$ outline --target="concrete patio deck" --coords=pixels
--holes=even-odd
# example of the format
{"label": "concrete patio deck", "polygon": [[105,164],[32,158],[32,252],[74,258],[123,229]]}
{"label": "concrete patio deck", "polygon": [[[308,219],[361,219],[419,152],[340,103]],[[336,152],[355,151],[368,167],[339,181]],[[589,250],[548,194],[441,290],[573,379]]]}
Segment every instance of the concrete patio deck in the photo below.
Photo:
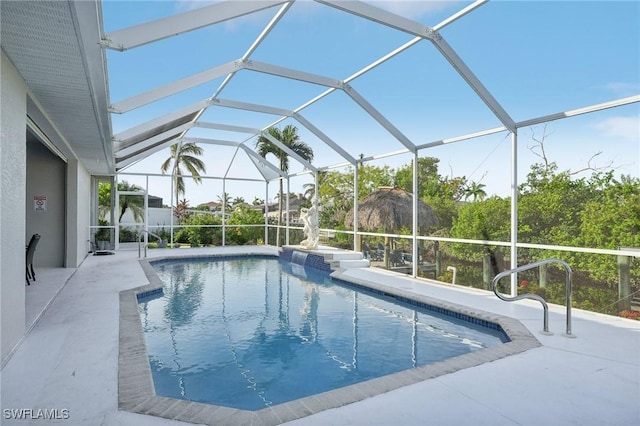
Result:
{"label": "concrete patio deck", "polygon": [[[529,301],[507,303],[484,291],[429,282],[371,268],[355,268],[342,271],[343,277],[374,282],[518,319],[543,345],[523,353],[414,384],[335,409],[331,409],[286,423],[292,425],[619,425],[640,424],[640,322],[578,310],[573,310],[573,338],[562,337],[565,326],[565,308],[550,305],[550,336],[542,335],[542,311],[538,303]],[[112,256],[89,256],[78,269],[36,269],[37,280],[27,291],[27,324],[34,325],[1,372],[1,423],[25,425],[49,423],[40,419],[12,420],[15,410],[57,410],[55,424],[86,425],[176,425],[185,423],[118,410],[118,340],[119,292],[146,284],[147,280],[135,252],[121,251]],[[273,247],[235,247],[221,248],[185,249],[190,254],[262,252],[276,253]],[[149,257],[186,254],[183,250],[149,250]]]}

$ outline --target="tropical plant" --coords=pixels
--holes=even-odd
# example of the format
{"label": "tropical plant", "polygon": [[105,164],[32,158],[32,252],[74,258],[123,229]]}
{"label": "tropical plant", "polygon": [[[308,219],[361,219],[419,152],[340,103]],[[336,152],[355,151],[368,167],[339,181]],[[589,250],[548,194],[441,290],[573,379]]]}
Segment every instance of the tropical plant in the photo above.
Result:
{"label": "tropical plant", "polygon": [[98,186],[98,220],[106,222],[105,225],[109,225],[110,220],[107,216],[111,213],[111,190],[112,186],[111,182],[100,182]]}
{"label": "tropical plant", "polygon": [[264,218],[261,210],[256,210],[245,204],[240,204],[230,216],[227,222],[228,227],[226,233],[227,243],[238,245],[252,244],[256,244],[264,239],[264,227],[253,227],[243,226],[233,227],[230,225],[237,225],[264,224]]}
{"label": "tropical plant", "polygon": [[[267,131],[272,137],[279,141],[285,146],[305,160],[311,162],[314,156],[313,150],[304,142],[300,140],[297,127],[291,125],[287,125],[281,130],[276,127],[270,127]],[[259,155],[265,158],[270,154],[276,157],[279,162],[280,171],[288,172],[289,168],[289,155],[265,136],[260,136],[256,142],[256,146]],[[282,222],[283,210],[283,180],[279,179],[278,216],[277,241],[280,242],[280,226]]]}
{"label": "tropical plant", "polygon": [[238,196],[234,198],[233,199],[231,202],[232,207],[236,208],[237,207],[246,203],[244,198],[240,196]]}
{"label": "tropical plant", "polygon": [[482,200],[486,197],[487,193],[484,189],[486,185],[472,181],[466,187],[464,190],[465,201],[470,198],[474,201]]}
{"label": "tropical plant", "polygon": [[174,214],[178,221],[178,223],[183,223],[191,214],[189,211],[188,200],[184,199],[183,199],[179,201],[174,209]]}
{"label": "tropical plant", "polygon": [[[142,197],[137,195],[121,194],[119,200],[120,210],[118,222],[120,222],[126,211],[129,210],[132,212],[135,222],[144,222],[144,201]],[[117,190],[120,192],[140,192],[144,189],[134,184],[130,184],[124,180],[117,183]]]}
{"label": "tropical plant", "polygon": [[180,194],[185,195],[185,183],[182,176],[183,172],[181,167],[184,167],[192,176],[194,182],[201,183],[200,172],[205,173],[206,169],[204,162],[197,157],[203,155],[203,149],[193,142],[179,142],[170,146],[170,157],[165,160],[161,166],[161,170],[164,175],[171,167],[171,173],[173,181],[173,187],[175,191],[175,199],[177,203]]}
{"label": "tropical plant", "polygon": [[218,195],[217,198],[218,201],[225,209],[229,207],[232,201],[231,202],[232,199],[230,194],[224,191],[222,195]]}

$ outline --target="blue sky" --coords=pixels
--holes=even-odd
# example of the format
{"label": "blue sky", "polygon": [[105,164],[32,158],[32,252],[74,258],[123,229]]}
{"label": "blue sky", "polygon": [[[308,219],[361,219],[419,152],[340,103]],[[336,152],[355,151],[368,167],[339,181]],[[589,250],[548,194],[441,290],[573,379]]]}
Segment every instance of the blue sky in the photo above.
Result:
{"label": "blue sky", "polygon": [[[439,32],[515,122],[640,94],[640,1],[491,1]],[[361,95],[417,145],[500,126],[500,122],[431,44],[424,40],[350,83]],[[343,80],[414,37],[310,1],[297,1],[250,59]],[[124,52],[107,51],[112,103],[241,57],[278,9],[271,9]],[[602,152],[590,164],[597,166],[611,164],[620,173],[640,176],[640,106],[636,104],[550,123],[546,129],[545,145],[548,157],[563,169],[577,170],[585,167],[595,153]],[[404,148],[401,144],[344,93],[338,90],[300,113],[355,157],[385,154]],[[420,155],[440,158],[440,174],[467,177],[485,184],[488,193],[508,194],[511,150],[508,133],[498,134],[421,151]],[[322,87],[242,70],[220,94],[221,98],[295,109],[326,90]],[[196,1],[102,1],[105,32],[205,6],[212,2]],[[114,133],[213,95],[222,82],[222,78],[113,118]],[[472,2],[372,1],[372,4],[432,27]],[[258,177],[237,154],[229,148],[206,145],[207,175]],[[280,117],[216,107],[202,115],[206,121],[264,128]],[[530,149],[545,129],[540,126],[519,131],[519,176],[522,181],[536,157]],[[296,124],[304,141],[313,148],[317,167],[343,163],[342,159],[297,122],[287,119],[282,124]],[[193,204],[213,200],[223,192],[220,180],[198,186],[188,181],[186,198]],[[250,201],[256,196],[264,199],[264,184],[227,182],[226,192]],[[126,170],[159,173],[159,164],[169,155],[166,149]],[[249,135],[198,129],[188,136],[244,141]],[[412,161],[407,154],[379,160],[371,164],[398,167]],[[149,192],[168,198],[166,186],[156,182]],[[291,191],[298,191],[310,177],[293,178]],[[291,171],[303,169],[293,160]],[[277,192],[271,185],[270,198]]]}

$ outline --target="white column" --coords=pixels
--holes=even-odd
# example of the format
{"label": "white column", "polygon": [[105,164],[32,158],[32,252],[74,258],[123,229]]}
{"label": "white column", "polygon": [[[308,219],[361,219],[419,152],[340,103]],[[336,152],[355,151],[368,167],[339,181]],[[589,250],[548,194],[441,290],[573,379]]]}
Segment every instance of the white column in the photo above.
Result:
{"label": "white column", "polygon": [[[517,257],[517,244],[518,222],[518,210],[517,206],[518,200],[518,184],[517,173],[518,169],[517,162],[517,129],[512,135],[511,182],[511,245],[510,268],[513,269],[518,266]],[[511,274],[511,296],[515,297],[517,293],[517,274]]]}
{"label": "white column", "polygon": [[25,333],[25,285],[26,199],[26,85],[4,53],[0,50],[0,132],[2,139],[0,146],[0,242],[0,291],[2,296],[0,300],[0,351],[3,366],[13,350]]}
{"label": "white column", "polygon": [[417,244],[418,222],[418,201],[420,194],[418,194],[418,152],[415,150],[413,157],[413,179],[412,177],[413,184],[412,188],[413,194],[413,206],[412,237],[413,235],[412,243],[413,247],[412,252],[412,274],[415,278],[417,274],[418,262],[418,248]]}

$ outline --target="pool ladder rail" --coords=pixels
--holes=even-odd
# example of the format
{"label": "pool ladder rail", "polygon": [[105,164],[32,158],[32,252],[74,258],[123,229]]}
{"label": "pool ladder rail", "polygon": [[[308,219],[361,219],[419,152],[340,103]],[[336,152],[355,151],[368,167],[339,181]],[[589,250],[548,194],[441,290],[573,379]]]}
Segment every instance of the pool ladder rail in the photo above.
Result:
{"label": "pool ladder rail", "polygon": [[[142,235],[146,234],[150,235],[158,239],[159,243],[163,239],[158,235],[151,232],[147,230],[142,230],[140,233],[138,241],[138,257],[141,257]],[[148,243],[144,243],[144,258],[148,257],[147,256],[147,249]]]}
{"label": "pool ladder rail", "polygon": [[565,262],[559,259],[553,258],[549,258],[544,260],[532,263],[502,272],[495,276],[492,282],[492,288],[495,295],[502,300],[510,302],[523,299],[530,299],[538,301],[542,304],[544,312],[544,321],[542,334],[550,335],[554,334],[549,331],[548,322],[548,306],[544,298],[536,294],[528,293],[511,297],[501,294],[497,289],[498,282],[503,278],[519,272],[535,268],[545,264],[554,263],[559,263],[564,267],[566,276],[566,331],[563,336],[571,338],[577,337],[572,334],[571,324],[571,276],[572,272],[570,266]]}

